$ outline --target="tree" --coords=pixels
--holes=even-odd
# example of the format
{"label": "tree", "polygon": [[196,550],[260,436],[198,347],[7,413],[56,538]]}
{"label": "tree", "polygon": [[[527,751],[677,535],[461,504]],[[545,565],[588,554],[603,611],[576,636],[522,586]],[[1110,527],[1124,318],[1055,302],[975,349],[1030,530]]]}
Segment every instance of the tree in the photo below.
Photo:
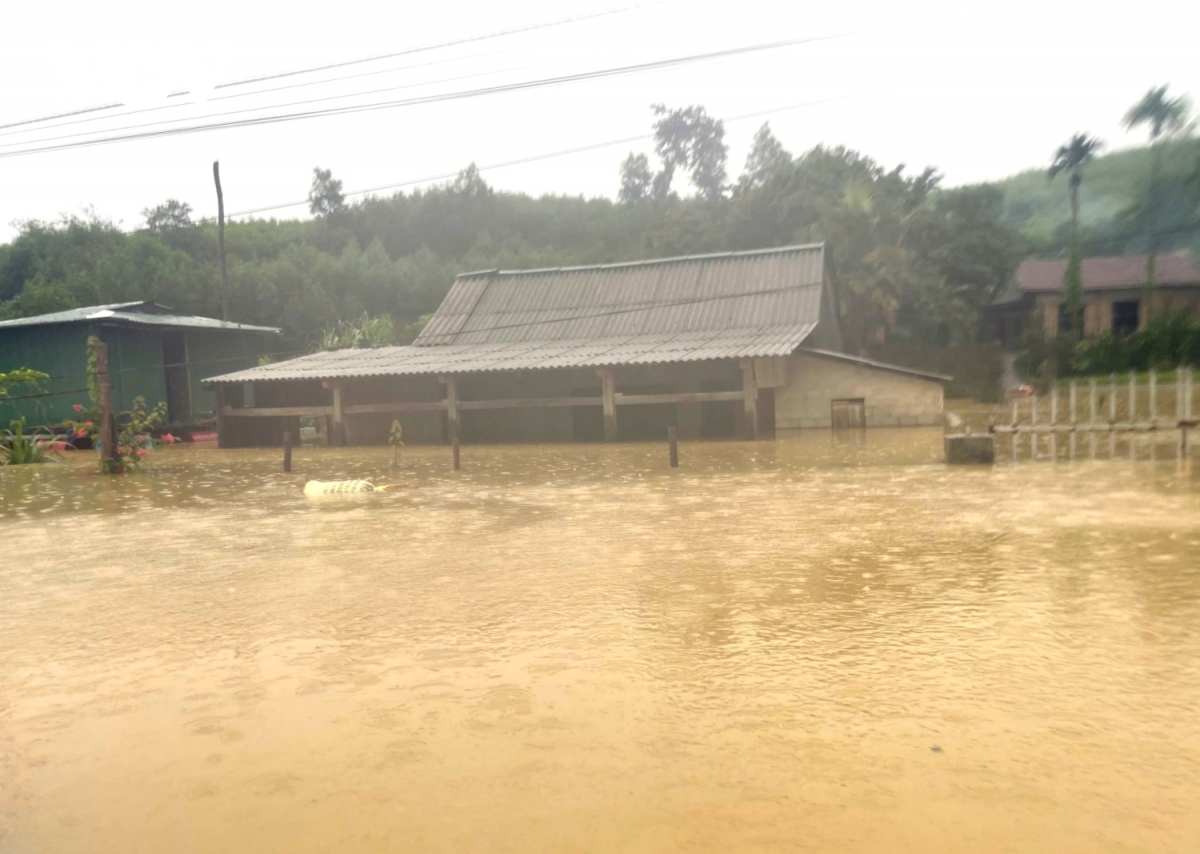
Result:
{"label": "tree", "polygon": [[792,157],[773,134],[768,123],[764,123],[756,133],[743,172],[738,183],[739,192],[764,185],[770,177],[778,173],[792,163]]}
{"label": "tree", "polygon": [[452,192],[460,196],[470,198],[486,198],[491,196],[493,192],[491,188],[482,177],[476,164],[472,162],[463,170],[459,172],[451,188]]}
{"label": "tree", "polygon": [[723,197],[725,186],[728,148],[724,140],[724,123],[708,114],[704,108],[696,105],[671,110],[662,104],[654,104],[651,109],[658,118],[654,124],[655,148],[662,162],[662,169],[655,177],[653,188],[654,196],[660,200],[669,197],[674,174],[677,168],[688,168],[693,184],[703,199],[710,201]]}
{"label": "tree", "polygon": [[1168,84],[1152,88],[1135,104],[1128,110],[1122,122],[1129,130],[1144,125],[1148,126],[1151,146],[1151,171],[1148,189],[1148,215],[1146,219],[1147,239],[1147,289],[1153,290],[1155,283],[1158,236],[1156,232],[1159,209],[1162,203],[1162,194],[1159,186],[1162,154],[1161,141],[1182,132],[1189,126],[1190,102],[1186,96],[1168,97]]}
{"label": "tree", "polygon": [[317,168],[313,170],[314,175],[308,197],[310,213],[316,216],[328,216],[339,212],[345,209],[345,197],[342,191],[343,186],[342,181],[333,178],[331,170]]}
{"label": "tree", "polygon": [[654,176],[650,169],[648,157],[644,154],[637,154],[632,153],[621,163],[621,185],[618,196],[620,202],[624,204],[633,204],[647,200],[651,195],[654,182]]}
{"label": "tree", "polygon": [[1079,189],[1082,183],[1084,166],[1091,161],[1102,146],[1099,140],[1084,133],[1077,133],[1056,151],[1048,172],[1048,180],[1052,180],[1060,173],[1068,173],[1068,187],[1071,211],[1070,250],[1063,284],[1065,295],[1063,308],[1071,330],[1076,329],[1083,309],[1082,264],[1078,235],[1079,205]]}
{"label": "tree", "polygon": [[163,203],[151,208],[143,209],[142,214],[145,221],[146,230],[154,233],[161,234],[166,232],[195,227],[192,217],[193,210],[190,204],[170,198]]}

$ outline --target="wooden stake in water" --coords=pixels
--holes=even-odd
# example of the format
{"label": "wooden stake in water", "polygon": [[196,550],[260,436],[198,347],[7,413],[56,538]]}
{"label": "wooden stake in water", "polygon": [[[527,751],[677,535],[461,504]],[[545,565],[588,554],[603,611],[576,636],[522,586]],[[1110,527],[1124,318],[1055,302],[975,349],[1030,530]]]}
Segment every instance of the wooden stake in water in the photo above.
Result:
{"label": "wooden stake in water", "polygon": [[1089,381],[1089,447],[1090,459],[1094,460],[1096,457],[1096,434],[1095,430],[1097,414],[1097,381],[1093,376]]}
{"label": "wooden stake in water", "polygon": [[452,440],[452,467],[454,471],[458,471],[461,467],[459,441],[458,437],[456,435]]}
{"label": "wooden stake in water", "polygon": [[669,463],[671,468],[679,468],[679,463],[678,448],[677,444],[676,427],[668,427]]}
{"label": "wooden stake in water", "polygon": [[1117,398],[1116,375],[1114,373],[1110,375],[1109,390],[1109,448],[1110,458],[1114,458],[1116,450],[1116,435],[1115,426],[1117,418]]}
{"label": "wooden stake in water", "polygon": [[1077,398],[1077,389],[1076,382],[1072,380],[1069,386],[1069,417],[1071,429],[1069,440],[1069,459],[1074,459],[1076,454]]}
{"label": "wooden stake in water", "polygon": [[1183,426],[1184,400],[1184,367],[1180,365],[1176,368],[1175,377],[1175,423],[1179,432],[1177,446],[1177,457],[1181,462],[1186,452],[1186,432]]}
{"label": "wooden stake in water", "polygon": [[283,435],[283,445],[284,449],[283,464],[283,472],[291,472],[292,468],[292,436],[290,431],[285,431]]}
{"label": "wooden stake in water", "polygon": [[1058,401],[1058,388],[1056,383],[1052,388],[1051,397],[1050,432],[1050,453],[1052,461],[1057,461],[1057,433]]}

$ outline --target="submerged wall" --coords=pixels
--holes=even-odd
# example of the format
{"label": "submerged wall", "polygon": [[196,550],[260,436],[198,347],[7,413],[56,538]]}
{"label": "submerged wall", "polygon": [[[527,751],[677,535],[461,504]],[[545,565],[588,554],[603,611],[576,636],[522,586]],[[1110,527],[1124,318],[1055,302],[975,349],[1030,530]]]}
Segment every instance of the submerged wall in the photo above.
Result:
{"label": "submerged wall", "polygon": [[832,424],[832,405],[834,400],[862,399],[867,427],[935,426],[943,423],[943,386],[941,382],[897,371],[800,352],[789,359],[787,383],[775,388],[775,421],[777,429],[830,428]]}

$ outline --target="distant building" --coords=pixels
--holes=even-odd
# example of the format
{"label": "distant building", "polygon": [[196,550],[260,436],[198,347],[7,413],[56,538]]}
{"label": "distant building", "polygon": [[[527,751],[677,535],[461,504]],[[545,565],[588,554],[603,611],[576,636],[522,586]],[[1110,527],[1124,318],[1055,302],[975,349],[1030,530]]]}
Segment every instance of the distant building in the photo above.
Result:
{"label": "distant building", "polygon": [[669,426],[677,428],[681,438],[752,436],[788,428],[941,425],[944,377],[845,355],[822,244],[597,266],[525,271],[487,271],[460,275],[431,321],[412,346],[326,352],[209,378],[225,402],[220,430],[225,445],[276,443],[285,429],[297,430],[300,415],[326,417],[334,442],[385,442],[392,418],[401,417],[407,440],[442,441],[453,434],[471,442],[664,440]]}
{"label": "distant building", "polygon": [[107,344],[114,410],[128,410],[136,396],[143,396],[149,408],[166,401],[170,424],[193,425],[214,411],[214,395],[201,385],[201,379],[218,371],[254,366],[262,354],[279,350],[279,329],[224,322],[208,318],[181,314],[152,302],[130,302],[81,308],[0,322],[0,372],[24,367],[52,375],[42,386],[49,395],[36,397],[14,392],[22,400],[0,400],[0,424],[23,414],[31,424],[58,424],[74,416],[73,404],[87,404],[87,339],[95,335]]}
{"label": "distant building", "polygon": [[[1200,320],[1200,269],[1183,253],[1158,255],[1152,303],[1147,305],[1147,259],[1145,255],[1087,258],[1082,263],[1084,302],[1083,335],[1090,338],[1106,332],[1122,335],[1137,330],[1153,315],[1182,311]],[[988,312],[993,336],[1004,342],[1014,343],[1034,317],[1039,317],[1047,336],[1057,334],[1064,325],[1060,307],[1064,299],[1063,282],[1067,261],[1060,260],[1027,260],[1020,265],[1010,285]]]}

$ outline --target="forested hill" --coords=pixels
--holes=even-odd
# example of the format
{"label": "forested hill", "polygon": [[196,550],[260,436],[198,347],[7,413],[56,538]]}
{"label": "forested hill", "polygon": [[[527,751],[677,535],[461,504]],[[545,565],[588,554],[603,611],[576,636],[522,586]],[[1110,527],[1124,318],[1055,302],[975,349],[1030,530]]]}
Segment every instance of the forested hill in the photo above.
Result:
{"label": "forested hill", "polygon": [[[1103,254],[1144,251],[1146,225],[1142,218],[1151,170],[1151,148],[1140,147],[1103,154],[1087,165],[1080,191],[1080,221],[1085,254]],[[1049,182],[1045,168],[1034,168],[994,183],[1004,194],[1004,222],[1037,246],[1061,246],[1066,240],[1070,211],[1063,180]],[[1188,138],[1163,143],[1161,183],[1163,194],[1160,211],[1156,216],[1156,230],[1171,232],[1162,236],[1163,248],[1178,249],[1197,246],[1196,182],[1200,180],[1200,139]]]}
{"label": "forested hill", "polygon": [[[1061,229],[1067,218],[1067,184],[1033,171],[993,185],[942,189],[937,172],[886,167],[851,149],[821,147],[793,156],[764,124],[740,175],[728,176],[722,125],[699,107],[659,111],[655,126],[657,163],[642,155],[613,160],[619,200],[496,193],[473,166],[451,183],[422,191],[347,203],[334,176],[316,169],[310,193],[312,219],[233,221],[226,230],[232,320],[283,326],[293,347],[316,346],[322,331],[342,320],[387,314],[402,327],[433,311],[461,270],[588,264],[826,240],[848,346],[860,352],[898,340],[934,347],[977,337],[981,313],[1028,251],[1062,250]],[[25,223],[15,241],[0,247],[0,317],[25,316],[80,306],[147,298],[189,312],[220,317],[220,277],[215,226],[193,221],[188,204],[170,200],[145,211],[145,226],[129,233],[97,218]],[[1088,165],[1082,186],[1088,235],[1132,235],[1104,246],[1115,251],[1140,248],[1144,194],[1137,189],[1148,163],[1145,150],[1115,153]],[[1197,142],[1184,142],[1170,148],[1172,216],[1161,223],[1196,223],[1200,187],[1179,177],[1196,166]],[[1176,228],[1160,248],[1174,248],[1195,235]]]}

